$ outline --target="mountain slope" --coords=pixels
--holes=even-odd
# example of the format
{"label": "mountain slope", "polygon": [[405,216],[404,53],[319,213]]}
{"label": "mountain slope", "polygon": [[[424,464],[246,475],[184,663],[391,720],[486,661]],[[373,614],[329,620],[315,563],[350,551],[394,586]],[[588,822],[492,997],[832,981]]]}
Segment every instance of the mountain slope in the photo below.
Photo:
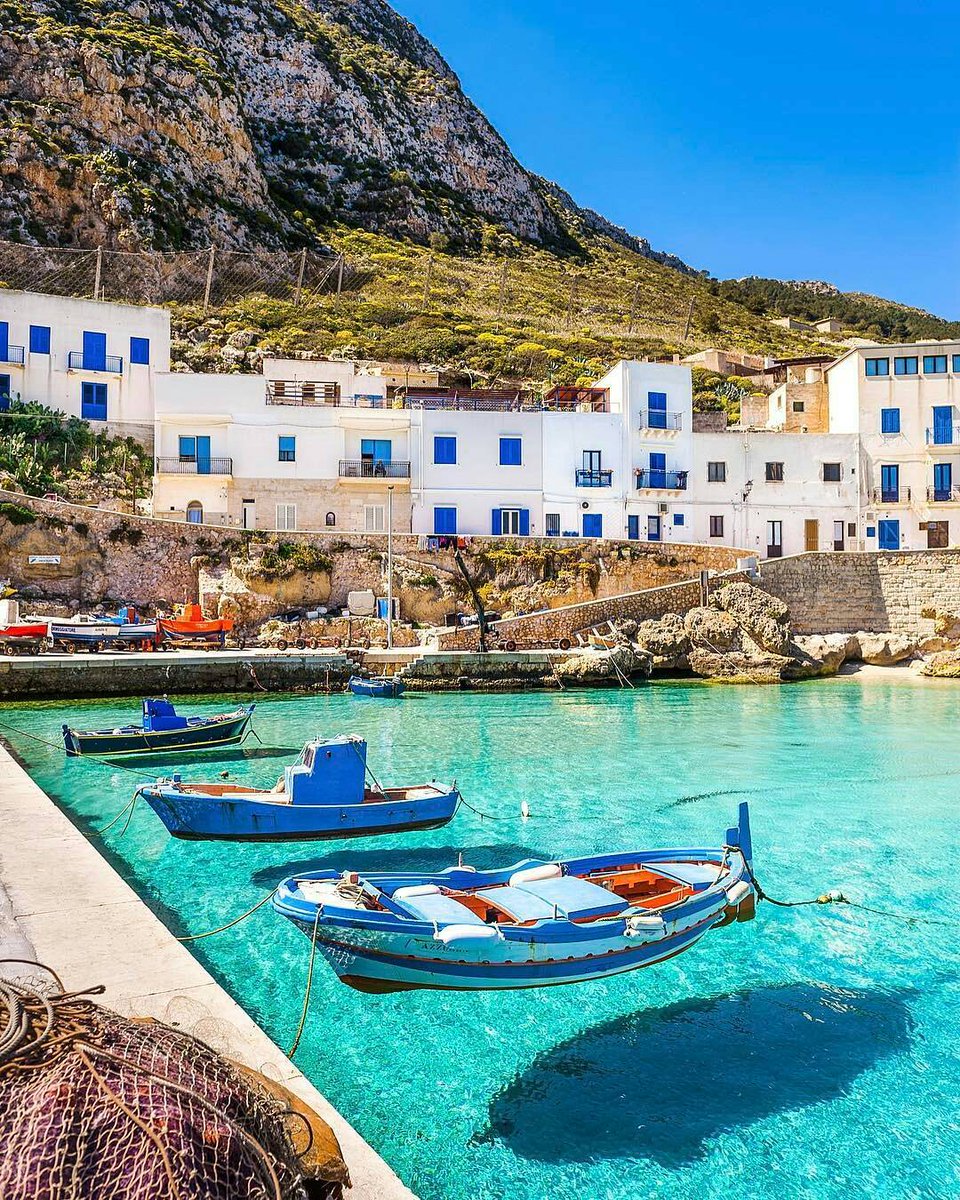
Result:
{"label": "mountain slope", "polygon": [[492,226],[527,241],[566,253],[578,249],[570,229],[603,223],[605,234],[645,254],[650,246],[575,206],[565,194],[524,170],[496,131],[463,93],[457,77],[430,43],[382,0],[151,0],[0,0],[0,136],[6,164],[0,201],[0,236],[49,243],[138,247],[296,245],[316,242],[323,227],[337,221],[422,241],[438,233],[455,246],[477,248]]}

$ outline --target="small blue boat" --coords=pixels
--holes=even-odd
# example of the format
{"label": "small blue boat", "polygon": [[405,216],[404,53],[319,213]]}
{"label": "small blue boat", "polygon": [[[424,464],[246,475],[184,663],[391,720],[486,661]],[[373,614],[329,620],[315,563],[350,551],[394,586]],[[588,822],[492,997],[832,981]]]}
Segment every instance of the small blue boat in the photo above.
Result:
{"label": "small blue boat", "polygon": [[272,791],[245,787],[230,783],[184,783],[178,775],[139,790],[173,837],[189,839],[247,841],[320,840],[438,828],[454,817],[460,798],[456,787],[434,782],[399,788],[382,788],[374,782],[367,784],[366,742],[359,737],[343,736],[326,741],[317,739],[306,744],[295,765],[288,766]]}
{"label": "small blue boat", "polygon": [[398,699],[403,695],[405,688],[401,680],[385,676],[376,676],[368,678],[354,676],[349,679],[348,685],[351,692],[357,696]]}
{"label": "small blue boat", "polygon": [[143,724],[124,726],[107,730],[79,731],[63,725],[62,729],[67,757],[90,755],[114,757],[119,755],[197,751],[239,744],[247,734],[255,705],[242,706],[230,712],[211,716],[180,716],[167,698],[157,699],[143,699]]}
{"label": "small blue boat", "polygon": [[343,982],[363,992],[378,993],[422,988],[460,990],[500,990],[582,982],[650,966],[687,950],[715,927],[754,918],[758,892],[753,881],[748,807],[741,804],[738,823],[717,847],[633,851],[550,862],[530,859],[500,870],[480,871],[461,865],[433,874],[317,871],[293,876],[281,884],[272,900],[274,908],[310,937]]}

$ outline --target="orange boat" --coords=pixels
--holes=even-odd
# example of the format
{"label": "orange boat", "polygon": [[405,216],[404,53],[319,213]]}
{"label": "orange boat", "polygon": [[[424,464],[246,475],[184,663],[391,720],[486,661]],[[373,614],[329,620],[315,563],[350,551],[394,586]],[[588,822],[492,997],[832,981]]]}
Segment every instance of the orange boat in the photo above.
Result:
{"label": "orange boat", "polygon": [[166,640],[179,643],[217,644],[222,647],[225,643],[227,633],[233,630],[235,622],[230,618],[205,619],[200,604],[187,604],[180,609],[173,618],[159,618],[158,625],[161,641]]}

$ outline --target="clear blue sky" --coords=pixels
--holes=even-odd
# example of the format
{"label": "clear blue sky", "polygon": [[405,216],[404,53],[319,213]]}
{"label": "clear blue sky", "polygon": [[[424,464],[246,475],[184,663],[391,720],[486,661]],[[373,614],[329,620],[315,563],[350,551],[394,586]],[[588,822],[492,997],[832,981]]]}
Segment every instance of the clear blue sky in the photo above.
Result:
{"label": "clear blue sky", "polygon": [[719,278],[752,274],[783,278],[823,278],[845,289],[871,292],[960,319],[960,0],[879,0],[788,5],[781,0],[422,0],[391,0],[443,53],[473,98],[527,167],[560,183],[580,202]]}

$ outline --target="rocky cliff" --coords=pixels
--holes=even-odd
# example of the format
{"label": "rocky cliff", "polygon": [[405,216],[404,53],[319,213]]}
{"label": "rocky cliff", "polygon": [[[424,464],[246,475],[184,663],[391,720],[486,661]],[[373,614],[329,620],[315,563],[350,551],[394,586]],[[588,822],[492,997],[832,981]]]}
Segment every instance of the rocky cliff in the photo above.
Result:
{"label": "rocky cliff", "polygon": [[495,130],[464,94],[456,76],[436,50],[382,0],[150,0],[0,0],[0,236],[41,243],[172,248],[217,244],[228,247],[313,244],[324,226],[339,221],[420,240],[439,233],[456,245],[475,246],[499,230],[551,249],[571,249],[578,231],[602,232],[645,254],[650,247],[576,206],[564,193],[525,171]]}

